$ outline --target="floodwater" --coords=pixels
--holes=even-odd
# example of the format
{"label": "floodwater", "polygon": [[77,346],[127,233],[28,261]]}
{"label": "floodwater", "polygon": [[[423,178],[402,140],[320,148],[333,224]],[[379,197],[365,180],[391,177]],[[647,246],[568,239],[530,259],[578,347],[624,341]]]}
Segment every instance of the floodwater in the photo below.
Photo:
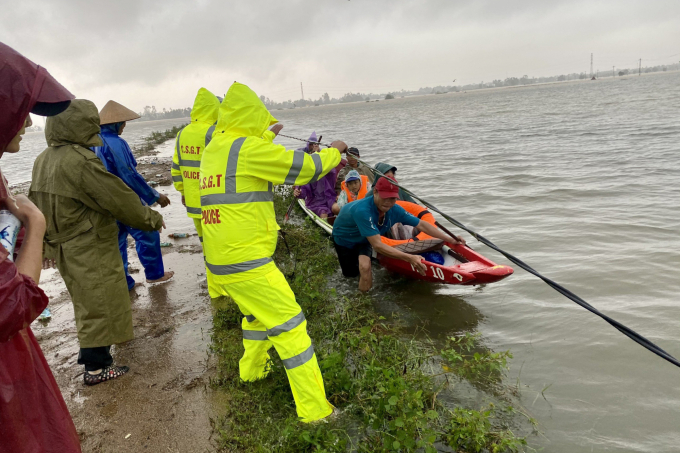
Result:
{"label": "floodwater", "polygon": [[[397,177],[404,185],[546,275],[574,291],[597,308],[645,336],[678,358],[680,353],[680,72],[654,75],[440,95],[271,112],[286,126],[282,133],[306,138],[314,130],[328,142],[337,138],[361,149],[363,161],[386,161],[398,167]],[[402,281],[379,271],[374,292],[381,300],[379,310],[396,313],[414,329],[425,327],[436,340],[465,331],[480,331],[487,347],[514,353],[508,383],[520,382],[521,403],[538,422],[543,435],[529,438],[530,445],[551,452],[677,452],[680,444],[680,370],[637,345],[600,319],[563,297],[530,274],[518,269],[511,278],[479,289]],[[469,238],[473,248],[501,264],[510,264],[502,256]],[[299,143],[283,138],[281,142],[297,149]]]}
{"label": "floodwater", "polygon": [[[26,132],[21,142],[21,151],[15,155],[7,154],[3,155],[0,165],[10,185],[22,183],[30,180],[34,160],[47,146],[44,131]],[[173,127],[188,123],[191,119],[185,118],[171,119],[151,121],[134,121],[128,122],[124,131],[123,136],[127,141],[131,147],[141,144],[144,137],[156,131],[164,131]]]}

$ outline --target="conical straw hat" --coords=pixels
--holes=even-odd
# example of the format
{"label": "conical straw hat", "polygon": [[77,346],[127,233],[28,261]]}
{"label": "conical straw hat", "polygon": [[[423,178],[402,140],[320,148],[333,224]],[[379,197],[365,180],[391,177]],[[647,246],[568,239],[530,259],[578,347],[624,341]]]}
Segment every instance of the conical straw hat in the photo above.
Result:
{"label": "conical straw hat", "polygon": [[112,100],[109,100],[99,113],[100,119],[100,125],[116,123],[134,120],[141,117],[135,112]]}

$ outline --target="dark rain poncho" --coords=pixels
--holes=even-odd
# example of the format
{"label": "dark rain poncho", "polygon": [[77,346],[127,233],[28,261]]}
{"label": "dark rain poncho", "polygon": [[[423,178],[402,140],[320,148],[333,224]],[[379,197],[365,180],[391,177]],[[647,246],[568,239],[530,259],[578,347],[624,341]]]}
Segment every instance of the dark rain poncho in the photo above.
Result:
{"label": "dark rain poncho", "polygon": [[45,215],[47,225],[45,241],[45,257],[54,258],[71,296],[74,308],[80,348],[93,348],[125,342],[134,338],[129,293],[118,245],[118,227],[116,220],[135,228],[148,231],[161,229],[162,217],[159,213],[141,204],[138,196],[122,180],[108,172],[98,157],[89,147],[102,145],[97,135],[100,131],[98,111],[92,102],[77,99],[62,113],[46,120],[46,138],[49,146],[35,161],[29,196]]}

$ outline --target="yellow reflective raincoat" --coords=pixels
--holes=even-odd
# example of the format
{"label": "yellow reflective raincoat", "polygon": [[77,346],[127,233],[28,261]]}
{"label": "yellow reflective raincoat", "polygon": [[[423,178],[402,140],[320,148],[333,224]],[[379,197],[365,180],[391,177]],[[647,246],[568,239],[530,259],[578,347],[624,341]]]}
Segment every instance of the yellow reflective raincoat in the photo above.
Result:
{"label": "yellow reflective raincoat", "polygon": [[184,197],[188,216],[197,219],[201,219],[201,210],[199,188],[199,171],[201,156],[206,146],[210,143],[217,119],[220,103],[217,97],[206,88],[200,88],[196,96],[191,113],[191,123],[182,129],[177,135],[171,171],[174,186]]}
{"label": "yellow reflective raincoat", "polygon": [[230,295],[245,316],[242,323],[245,352],[239,364],[241,378],[248,382],[267,375],[268,349],[274,345],[286,369],[299,417],[305,422],[321,419],[332,413],[332,406],[327,402],[322,378],[312,344],[306,330],[307,321],[287,282],[272,260],[279,228],[275,218],[272,189],[274,184],[293,184],[302,185],[318,180],[338,165],[341,156],[337,149],[329,148],[310,155],[300,151],[286,150],[284,146],[273,144],[274,134],[266,129],[277,122],[254,92],[241,83],[233,83],[221,104],[216,130],[201,159],[199,187],[201,195],[202,223],[209,291],[211,296]]}
{"label": "yellow reflective raincoat", "polygon": [[276,268],[271,258],[276,246],[279,227],[276,221],[273,200],[272,184],[288,184],[303,185],[318,180],[338,165],[341,153],[332,147],[310,155],[300,151],[286,150],[284,146],[272,144],[273,133],[266,128],[277,122],[254,92],[244,85],[235,82],[230,88],[220,108],[218,123],[211,142],[203,153],[200,169],[200,187],[204,243],[210,242],[211,246],[205,248],[206,263],[215,287],[209,288],[212,298],[223,294],[220,285],[256,278]]}

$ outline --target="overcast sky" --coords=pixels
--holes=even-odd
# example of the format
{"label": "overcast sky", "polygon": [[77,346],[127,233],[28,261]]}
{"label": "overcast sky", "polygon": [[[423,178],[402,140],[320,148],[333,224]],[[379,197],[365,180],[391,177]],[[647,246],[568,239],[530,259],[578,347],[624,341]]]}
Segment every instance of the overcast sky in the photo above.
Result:
{"label": "overcast sky", "polygon": [[610,70],[612,66],[633,67],[641,57],[645,66],[680,61],[680,0],[613,0],[603,1],[503,0],[499,1],[461,0],[246,0],[238,1],[120,0],[103,2],[91,0],[0,0],[0,40],[42,65],[78,97],[92,99],[99,107],[112,98],[139,112],[147,105],[170,108],[189,106],[201,85],[221,95],[235,79],[250,86],[257,92],[278,101],[300,98],[300,81],[304,84],[305,98],[317,98],[325,92],[336,98],[347,92],[383,92],[427,86],[470,83],[523,75],[537,76],[589,71],[591,51],[595,54],[595,69]]}

